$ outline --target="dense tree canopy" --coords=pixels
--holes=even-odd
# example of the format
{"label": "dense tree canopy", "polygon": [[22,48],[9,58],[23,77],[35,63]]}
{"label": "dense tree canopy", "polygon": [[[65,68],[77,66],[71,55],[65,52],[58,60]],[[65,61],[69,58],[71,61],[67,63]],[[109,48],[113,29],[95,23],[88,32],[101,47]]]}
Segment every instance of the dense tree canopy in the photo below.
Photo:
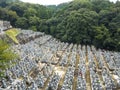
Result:
{"label": "dense tree canopy", "polygon": [[108,0],[75,0],[69,3],[64,3],[57,6],[53,5],[49,6],[41,6],[43,5],[24,3],[17,0],[5,0],[4,2],[0,2],[0,19],[7,20],[11,21],[11,24],[15,27],[17,27],[27,29],[32,29],[32,30],[45,32],[46,34],[50,34],[55,37],[61,40],[62,41],[71,43],[95,45],[96,47],[111,50],[115,50],[120,51],[120,0],[115,3],[113,3]]}

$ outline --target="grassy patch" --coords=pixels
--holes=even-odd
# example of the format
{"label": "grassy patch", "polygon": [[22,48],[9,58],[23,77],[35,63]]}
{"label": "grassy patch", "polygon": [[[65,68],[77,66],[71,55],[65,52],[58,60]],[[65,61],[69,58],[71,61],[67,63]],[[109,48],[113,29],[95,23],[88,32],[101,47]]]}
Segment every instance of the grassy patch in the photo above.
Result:
{"label": "grassy patch", "polygon": [[19,43],[16,37],[20,32],[20,31],[14,28],[13,28],[11,29],[10,29],[6,31],[5,32],[7,36],[11,38],[14,42],[18,44]]}

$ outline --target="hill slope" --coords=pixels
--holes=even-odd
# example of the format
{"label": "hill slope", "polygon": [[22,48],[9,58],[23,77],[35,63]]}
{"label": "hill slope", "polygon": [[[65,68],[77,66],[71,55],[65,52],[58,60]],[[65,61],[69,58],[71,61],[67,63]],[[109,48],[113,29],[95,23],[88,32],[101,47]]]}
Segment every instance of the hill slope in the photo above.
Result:
{"label": "hill slope", "polygon": [[[27,39],[32,37],[35,38],[30,41],[21,43],[17,45],[14,45],[10,48],[19,55],[20,55],[20,60],[14,60],[17,64],[11,68],[9,68],[6,72],[6,78],[2,79],[0,83],[0,89],[3,90],[9,90],[12,88],[16,89],[33,90],[33,89],[38,90],[80,90],[78,89],[87,90],[94,90],[95,88],[103,90],[111,89],[112,90],[119,90],[120,88],[118,85],[120,84],[119,82],[120,78],[120,69],[119,71],[120,65],[120,59],[119,61],[120,56],[120,52],[114,52],[106,51],[101,49],[97,50],[94,46],[90,47],[91,46],[83,46],[75,44],[70,44],[62,42],[54,38],[49,35],[45,35],[44,33],[39,32],[35,32],[28,30],[22,30],[21,32],[21,36],[19,36],[20,39],[24,41],[29,40],[31,39]],[[35,37],[38,36],[40,37]]]}

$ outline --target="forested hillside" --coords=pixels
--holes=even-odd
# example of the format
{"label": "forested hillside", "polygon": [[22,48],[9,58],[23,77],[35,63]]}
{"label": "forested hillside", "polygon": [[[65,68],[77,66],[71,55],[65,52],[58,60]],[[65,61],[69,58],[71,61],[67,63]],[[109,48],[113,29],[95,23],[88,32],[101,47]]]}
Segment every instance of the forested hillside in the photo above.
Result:
{"label": "forested hillside", "polygon": [[18,0],[1,0],[0,5],[0,19],[5,20],[6,20],[10,21],[13,26],[15,27],[22,28],[26,29],[39,30],[39,27],[40,23],[46,19],[47,19],[51,18],[53,11],[54,10],[49,9],[46,7],[38,4],[34,4],[24,3]]}
{"label": "forested hillside", "polygon": [[62,4],[57,6],[44,6],[36,4],[23,3],[23,2],[16,0],[5,0],[0,2],[0,19],[11,21],[11,24],[15,27],[17,27],[27,29],[31,29],[37,31],[41,31],[51,35],[65,42],[89,45],[94,45],[98,48],[104,48],[104,49],[120,51],[120,0],[115,3],[113,3],[108,0],[74,0],[73,2],[67,3]]}

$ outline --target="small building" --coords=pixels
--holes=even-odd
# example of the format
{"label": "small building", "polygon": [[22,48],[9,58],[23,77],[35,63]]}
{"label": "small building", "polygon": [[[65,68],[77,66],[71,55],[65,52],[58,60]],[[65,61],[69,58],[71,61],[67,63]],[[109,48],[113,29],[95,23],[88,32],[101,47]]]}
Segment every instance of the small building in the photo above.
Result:
{"label": "small building", "polygon": [[12,27],[9,21],[4,21],[0,20],[0,33],[1,33],[6,30],[10,28],[12,28]]}

